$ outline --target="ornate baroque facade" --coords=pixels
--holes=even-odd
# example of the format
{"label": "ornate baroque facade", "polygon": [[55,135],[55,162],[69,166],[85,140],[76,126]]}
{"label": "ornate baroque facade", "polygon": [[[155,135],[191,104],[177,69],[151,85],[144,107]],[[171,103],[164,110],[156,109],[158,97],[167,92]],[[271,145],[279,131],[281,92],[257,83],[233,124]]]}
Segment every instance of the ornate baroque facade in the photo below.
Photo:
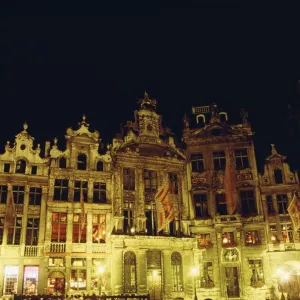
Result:
{"label": "ornate baroque facade", "polygon": [[[66,294],[93,293],[120,294],[125,293],[150,294],[151,299],[194,299],[196,292],[198,299],[277,299],[281,291],[295,298],[300,289],[300,247],[299,232],[295,231],[287,210],[295,194],[299,189],[299,179],[296,172],[292,172],[285,161],[286,157],[278,153],[273,144],[262,175],[258,173],[252,131],[245,111],[242,115],[242,124],[233,125],[229,124],[226,112],[219,112],[216,105],[192,107],[192,118],[184,117],[183,146],[177,147],[174,134],[162,126],[162,118],[156,111],[156,100],[152,99],[145,93],[138,110],[134,112],[134,121],[128,121],[123,131],[107,147],[106,153],[99,154],[100,133],[96,131],[91,133],[84,115],[77,130],[68,127],[65,135],[66,149],[60,150],[55,139],[53,145],[46,141],[45,154],[42,158],[40,145],[33,146],[34,138],[29,135],[27,125],[16,137],[12,147],[8,141],[0,158],[0,289],[2,294],[18,293],[29,294],[57,293]],[[163,230],[158,230],[157,193],[167,179],[170,184],[174,217],[163,225]]]}

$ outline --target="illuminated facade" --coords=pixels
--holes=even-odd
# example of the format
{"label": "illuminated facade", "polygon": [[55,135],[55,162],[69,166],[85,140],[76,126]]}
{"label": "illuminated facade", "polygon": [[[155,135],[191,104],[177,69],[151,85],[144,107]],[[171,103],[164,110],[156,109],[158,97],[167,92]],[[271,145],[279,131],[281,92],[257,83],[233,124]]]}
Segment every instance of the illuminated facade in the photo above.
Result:
{"label": "illuminated facade", "polygon": [[[26,123],[22,132],[17,135],[13,146],[8,142],[0,159],[0,288],[2,294],[18,293],[29,294],[51,293],[56,294],[102,293],[111,294],[129,293],[150,294],[151,299],[194,299],[195,292],[200,299],[273,299],[278,295],[278,282],[283,291],[289,290],[285,283],[280,281],[286,266],[293,264],[294,272],[291,277],[294,283],[299,279],[297,266],[294,262],[300,261],[299,233],[295,232],[287,210],[295,191],[299,191],[299,180],[296,172],[291,172],[284,156],[279,155],[273,145],[271,155],[266,160],[264,174],[258,174],[254,152],[253,133],[244,112],[242,124],[230,125],[225,112],[218,112],[216,105],[193,107],[192,118],[184,117],[183,141],[185,148],[177,148],[174,134],[162,126],[162,117],[156,111],[156,101],[146,94],[139,104],[139,109],[134,112],[134,121],[128,121],[122,132],[115,137],[103,155],[99,153],[100,134],[96,131],[91,132],[84,116],[77,130],[68,127],[65,137],[67,149],[59,150],[57,138],[52,145],[46,141],[44,158],[40,156],[40,145],[33,147],[33,138],[29,135]],[[227,197],[229,188],[232,192],[231,201]],[[165,191],[169,198],[162,197]],[[281,275],[276,270],[280,267]]]}

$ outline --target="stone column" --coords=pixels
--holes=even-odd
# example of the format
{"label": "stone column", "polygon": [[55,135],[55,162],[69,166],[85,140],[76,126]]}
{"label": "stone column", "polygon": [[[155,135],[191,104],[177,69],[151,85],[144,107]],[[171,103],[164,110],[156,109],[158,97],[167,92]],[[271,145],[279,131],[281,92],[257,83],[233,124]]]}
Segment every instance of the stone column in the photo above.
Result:
{"label": "stone column", "polygon": [[[172,278],[171,261],[170,257],[171,255],[171,251],[169,250],[164,250],[162,251],[163,259],[163,281],[162,292],[164,295],[165,296],[164,299],[172,299]],[[184,271],[183,274],[185,274]]]}
{"label": "stone column", "polygon": [[86,283],[86,289],[89,293],[91,290],[91,273],[93,269],[92,261],[92,257],[87,257],[86,260],[86,268],[87,272]]}
{"label": "stone column", "polygon": [[183,282],[185,294],[185,299],[192,299],[192,295],[194,294],[194,279],[192,275],[191,276],[191,271],[194,265],[194,257],[193,253],[191,249],[186,249],[188,250],[183,250],[182,255],[183,278]]}
{"label": "stone column", "polygon": [[88,253],[92,253],[93,249],[92,232],[93,225],[92,222],[92,213],[91,211],[87,211],[87,229],[86,236],[87,234],[86,241],[86,252]]}
{"label": "stone column", "polygon": [[66,252],[72,252],[72,236],[73,218],[73,212],[72,208],[68,208],[67,211],[67,228],[66,245]]}
{"label": "stone column", "polygon": [[147,275],[146,256],[146,250],[142,249],[144,250],[138,250],[137,255],[137,292],[140,294],[147,294],[148,291],[147,286]]}
{"label": "stone column", "polygon": [[113,250],[112,261],[113,268],[112,273],[112,293],[115,294],[122,294],[123,292],[123,249],[120,249],[116,248]]}
{"label": "stone column", "polygon": [[141,169],[137,169],[135,175],[135,206],[137,213],[136,228],[137,232],[145,232],[146,226],[145,210],[144,199],[144,189],[143,170]]}

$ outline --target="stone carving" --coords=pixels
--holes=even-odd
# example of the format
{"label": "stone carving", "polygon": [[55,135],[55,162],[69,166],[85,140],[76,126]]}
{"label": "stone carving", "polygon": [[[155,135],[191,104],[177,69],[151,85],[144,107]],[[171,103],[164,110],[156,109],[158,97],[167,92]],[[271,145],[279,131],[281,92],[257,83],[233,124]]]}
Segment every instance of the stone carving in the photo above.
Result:
{"label": "stone carving", "polygon": [[237,248],[232,248],[228,249],[222,249],[223,254],[222,257],[223,262],[236,262],[240,261],[240,256],[239,252]]}

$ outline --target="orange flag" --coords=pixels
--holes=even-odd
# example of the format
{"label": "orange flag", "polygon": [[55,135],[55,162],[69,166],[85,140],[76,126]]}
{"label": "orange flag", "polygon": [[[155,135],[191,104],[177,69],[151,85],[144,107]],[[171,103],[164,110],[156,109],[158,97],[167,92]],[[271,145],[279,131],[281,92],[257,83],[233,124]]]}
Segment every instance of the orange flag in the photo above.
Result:
{"label": "orange flag", "polygon": [[231,164],[230,159],[226,159],[226,163],[224,180],[224,184],[226,199],[227,209],[227,213],[230,215],[234,214],[236,209],[237,203],[237,197],[236,178],[235,173],[232,168]]}
{"label": "orange flag", "polygon": [[81,212],[81,232],[84,228],[85,224],[85,211],[84,198],[83,189],[81,188],[80,192],[80,196]]}
{"label": "orange flag", "polygon": [[295,231],[297,231],[300,227],[300,200],[296,194],[297,193],[295,193],[291,202],[287,210],[291,218],[293,224],[294,230]]}
{"label": "orange flag", "polygon": [[15,206],[14,202],[13,193],[11,189],[8,194],[7,201],[7,205],[5,217],[5,223],[8,228],[9,228],[14,225],[15,211]]}

